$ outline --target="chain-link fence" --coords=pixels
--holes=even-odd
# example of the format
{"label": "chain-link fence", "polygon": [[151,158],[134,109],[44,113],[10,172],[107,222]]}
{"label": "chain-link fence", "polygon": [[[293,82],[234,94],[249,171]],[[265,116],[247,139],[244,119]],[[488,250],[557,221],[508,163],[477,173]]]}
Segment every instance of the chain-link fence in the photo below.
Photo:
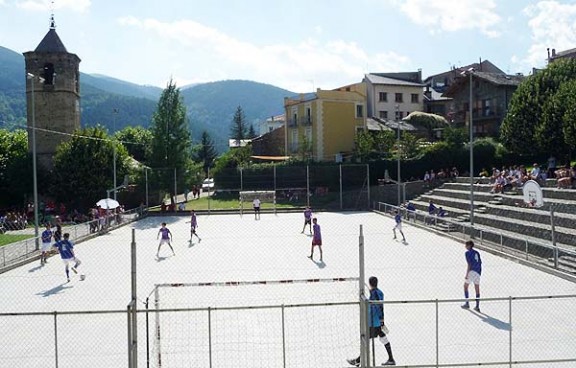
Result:
{"label": "chain-link fence", "polygon": [[250,191],[263,192],[274,192],[276,196],[274,205],[280,207],[284,205],[299,207],[310,206],[321,209],[368,209],[370,205],[370,177],[368,165],[316,165],[314,166],[274,166],[250,169],[246,168],[228,169],[220,169],[215,177],[214,198],[221,198],[240,199],[240,192]]}
{"label": "chain-link fence", "polygon": [[[418,217],[418,228],[412,220],[405,222],[406,244],[392,239],[393,219],[370,212],[315,212],[323,234],[324,260],[319,262],[317,253],[309,260],[311,236],[301,232],[304,219],[302,213],[265,214],[257,221],[250,216],[198,214],[199,234],[202,239],[191,238],[189,219],[177,216],[147,217],[82,244],[79,250],[88,274],[85,281],[64,283],[63,266],[50,264],[40,269],[26,268],[3,276],[6,299],[0,302],[0,325],[4,328],[0,338],[0,366],[37,367],[147,367],[320,367],[347,366],[346,359],[363,354],[365,367],[379,366],[388,356],[379,340],[367,338],[369,302],[359,296],[369,275],[378,275],[384,295],[385,321],[390,330],[388,336],[397,365],[410,367],[525,366],[564,368],[576,365],[576,316],[572,311],[576,296],[574,284],[482,251],[486,267],[486,290],[480,299],[481,312],[460,309],[461,283],[465,265],[462,244],[427,231],[432,224]],[[168,223],[176,256],[165,245],[154,258],[159,246],[158,231],[161,222]],[[126,301],[139,290],[128,281],[130,273],[140,284],[140,299],[134,299],[126,309]],[[393,207],[382,204],[380,211],[388,214]],[[130,257],[138,269],[130,269]],[[157,285],[163,285],[157,297]],[[460,240],[470,237],[460,234]]]}
{"label": "chain-link fence", "polygon": [[[120,213],[109,215],[99,219],[77,224],[65,225],[62,226],[62,233],[69,233],[71,238],[77,242],[81,242],[88,238],[130,223],[143,217],[147,214],[147,210],[144,206]],[[41,236],[37,238],[33,236],[32,237],[5,245],[0,248],[0,271],[21,264],[39,256],[40,252]],[[34,229],[28,227],[27,231],[20,231],[24,234],[33,233]],[[39,230],[40,234],[43,229],[42,227]]]}
{"label": "chain-link fence", "polygon": [[383,214],[393,217],[396,210],[400,212],[405,220],[419,226],[442,233],[453,238],[464,240],[473,239],[479,244],[490,248],[539,265],[571,274],[576,274],[576,250],[574,249],[556,246],[552,243],[538,242],[518,234],[511,234],[494,229],[471,226],[469,222],[459,222],[453,219],[430,214],[418,211],[410,211],[405,208],[377,201],[374,205],[375,210]]}

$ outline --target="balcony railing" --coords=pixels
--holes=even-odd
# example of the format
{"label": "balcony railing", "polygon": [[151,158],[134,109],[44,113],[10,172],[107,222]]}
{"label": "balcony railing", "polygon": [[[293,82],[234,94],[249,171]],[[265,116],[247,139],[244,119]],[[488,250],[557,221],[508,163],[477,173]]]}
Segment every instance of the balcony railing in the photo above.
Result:
{"label": "balcony railing", "polygon": [[306,126],[307,125],[312,125],[312,116],[304,116],[299,118],[299,124],[302,125]]}
{"label": "balcony railing", "polygon": [[291,118],[293,119],[288,119],[288,127],[295,128],[293,127],[297,127],[298,123],[297,119],[295,119]]}

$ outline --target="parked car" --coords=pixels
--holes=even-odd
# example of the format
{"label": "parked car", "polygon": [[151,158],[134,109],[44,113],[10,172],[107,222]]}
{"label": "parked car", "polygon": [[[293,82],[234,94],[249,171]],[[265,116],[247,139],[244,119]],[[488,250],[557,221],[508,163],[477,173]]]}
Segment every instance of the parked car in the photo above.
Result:
{"label": "parked car", "polygon": [[204,180],[202,184],[202,190],[203,192],[212,191],[214,190],[214,179],[210,178],[208,178]]}

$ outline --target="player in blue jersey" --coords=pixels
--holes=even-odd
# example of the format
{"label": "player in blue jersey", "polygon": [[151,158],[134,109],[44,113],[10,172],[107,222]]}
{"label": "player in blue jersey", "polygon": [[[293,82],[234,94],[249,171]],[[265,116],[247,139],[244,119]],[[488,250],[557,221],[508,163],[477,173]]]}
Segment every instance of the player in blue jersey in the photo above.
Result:
{"label": "player in blue jersey", "polygon": [[308,225],[309,225],[310,234],[312,234],[312,211],[310,207],[308,206],[307,206],[304,211],[304,216],[305,220],[302,232],[303,234],[307,224]]}
{"label": "player in blue jersey", "polygon": [[57,249],[65,266],[65,270],[67,281],[70,281],[69,270],[69,266],[71,263],[75,263],[71,268],[74,273],[77,273],[77,268],[82,262],[75,256],[74,249],[73,251],[74,246],[73,242],[69,240],[69,233],[63,233],[63,239],[56,242],[53,247]]}
{"label": "player in blue jersey", "polygon": [[395,221],[396,223],[393,229],[394,237],[393,239],[396,239],[396,229],[398,229],[403,238],[403,242],[406,242],[406,240],[402,230],[402,217],[398,210],[396,210],[395,213]]}
{"label": "player in blue jersey", "polygon": [[41,237],[42,242],[41,251],[41,255],[40,259],[41,261],[41,265],[43,265],[48,262],[47,261],[47,256],[50,251],[52,248],[52,243],[53,233],[51,229],[51,225],[47,222],[45,230],[42,232]]}
{"label": "player in blue jersey", "polygon": [[468,303],[469,296],[468,287],[470,283],[474,284],[476,295],[476,305],[474,309],[475,311],[480,312],[479,304],[480,302],[480,280],[482,269],[482,263],[481,258],[479,252],[474,249],[474,245],[473,241],[469,240],[465,244],[466,249],[465,256],[467,262],[467,266],[464,285],[464,293],[466,301],[461,307],[465,309],[469,309],[469,301]]}
{"label": "player in blue jersey", "polygon": [[317,219],[313,217],[313,227],[312,225],[313,233],[313,237],[311,247],[311,255],[307,258],[313,259],[314,247],[318,246],[320,254],[320,262],[323,262],[322,240],[320,224],[319,226],[317,223]]}
{"label": "player in blue jersey", "polygon": [[197,235],[196,230],[197,226],[197,217],[194,210],[191,210],[191,220],[189,221],[191,224],[191,234],[190,243],[192,243],[193,236],[196,236],[198,239],[199,244],[201,242],[201,238]]}
{"label": "player in blue jersey", "polygon": [[[388,360],[381,365],[386,366],[391,366],[396,365],[392,352],[391,346],[386,334],[383,330],[386,330],[384,323],[384,313],[383,304],[377,303],[371,303],[369,310],[369,322],[370,338],[373,339],[377,337],[384,346],[388,354]],[[384,301],[384,294],[378,287],[378,279],[373,276],[369,278],[370,292],[369,300],[380,301]],[[352,365],[358,367],[360,364],[360,357],[353,359],[348,359],[347,362]]]}
{"label": "player in blue jersey", "polygon": [[158,246],[157,255],[155,256],[159,257],[159,253],[161,246],[165,243],[169,246],[173,253],[174,256],[176,254],[175,253],[171,245],[172,235],[170,231],[166,226],[166,223],[162,223],[161,227],[157,235],[157,239],[161,236],[160,242]]}

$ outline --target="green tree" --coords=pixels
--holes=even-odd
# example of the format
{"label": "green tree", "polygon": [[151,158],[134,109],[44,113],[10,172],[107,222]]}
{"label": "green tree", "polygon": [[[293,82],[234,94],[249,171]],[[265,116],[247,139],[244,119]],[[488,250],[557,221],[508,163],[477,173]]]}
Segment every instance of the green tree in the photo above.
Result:
{"label": "green tree", "polygon": [[565,142],[570,153],[576,149],[576,80],[571,80],[563,85],[560,89],[558,93],[561,97],[560,98],[565,104],[565,108],[563,118],[563,126],[562,126]]}
{"label": "green tree", "polygon": [[[10,131],[4,129],[0,129],[0,202],[9,205],[24,204],[25,199],[32,198],[32,180],[33,176],[32,165],[32,158],[28,151],[28,142],[26,130],[21,129]],[[43,172],[40,166],[38,170],[39,179],[43,177]],[[44,189],[39,186],[39,191]]]}
{"label": "green tree", "polygon": [[183,187],[186,176],[186,172],[190,170],[191,162],[191,143],[186,112],[179,90],[174,82],[170,80],[167,87],[163,90],[158,103],[156,111],[153,115],[151,127],[152,135],[151,152],[149,165],[153,170],[153,178],[157,183],[160,190],[171,194],[171,200],[174,205],[174,178],[171,174],[175,169],[179,187]]}
{"label": "green tree", "polygon": [[247,136],[248,139],[252,139],[257,137],[254,127],[252,123],[249,127],[248,131]]}
{"label": "green tree", "polygon": [[463,147],[465,143],[469,141],[469,139],[467,136],[467,132],[465,128],[458,128],[448,127],[443,130],[443,141],[447,144],[449,148],[453,149],[459,149]]}
{"label": "green tree", "polygon": [[434,129],[447,127],[448,123],[446,119],[439,115],[417,111],[411,113],[403,120],[409,122],[413,125],[417,126],[421,126],[425,128],[428,134],[428,140],[430,141],[434,140]]}
{"label": "green tree", "polygon": [[402,156],[401,155],[402,159],[408,159],[417,157],[420,153],[422,144],[425,139],[418,138],[413,134],[406,132],[402,134],[400,145],[402,146],[400,148]]}
{"label": "green tree", "polygon": [[120,182],[124,176],[128,174],[129,167],[128,162],[128,152],[123,145],[112,140],[103,127],[98,126],[86,128],[77,132],[71,139],[59,145],[55,154],[53,172],[51,176],[52,184],[49,191],[57,200],[75,208],[85,209],[94,205],[97,200],[106,196],[106,191],[113,188],[113,157],[114,145],[116,145],[117,160],[116,171]]}
{"label": "green tree", "polygon": [[356,136],[355,141],[355,145],[354,152],[355,156],[359,158],[361,162],[365,162],[369,158],[373,151],[374,145],[374,140],[373,136],[370,132],[366,131],[360,131]]}
{"label": "green tree", "polygon": [[235,113],[232,121],[231,132],[231,139],[233,139],[239,144],[241,140],[247,139],[248,133],[248,129],[246,120],[245,115],[243,111],[241,106],[238,106]]}
{"label": "green tree", "polygon": [[376,152],[378,158],[383,158],[387,157],[392,150],[397,141],[396,135],[393,131],[389,130],[385,130],[381,129],[374,136],[374,148],[373,148]]}
{"label": "green tree", "polygon": [[548,154],[567,149],[563,132],[565,96],[556,96],[563,84],[568,83],[576,78],[576,59],[554,61],[542,70],[527,78],[517,89],[511,99],[509,110],[501,126],[501,140],[510,150],[518,154],[532,154],[537,153]]}
{"label": "green tree", "polygon": [[215,151],[214,143],[212,139],[207,131],[203,131],[202,134],[200,144],[195,147],[193,156],[194,160],[200,163],[202,167],[205,177],[207,177],[209,168],[213,165],[214,161],[218,155],[216,149]]}
{"label": "green tree", "polygon": [[142,163],[146,163],[151,154],[151,146],[153,135],[151,131],[141,126],[134,126],[136,127],[129,126],[116,133],[115,138],[119,140],[126,148],[129,154],[136,160]]}

